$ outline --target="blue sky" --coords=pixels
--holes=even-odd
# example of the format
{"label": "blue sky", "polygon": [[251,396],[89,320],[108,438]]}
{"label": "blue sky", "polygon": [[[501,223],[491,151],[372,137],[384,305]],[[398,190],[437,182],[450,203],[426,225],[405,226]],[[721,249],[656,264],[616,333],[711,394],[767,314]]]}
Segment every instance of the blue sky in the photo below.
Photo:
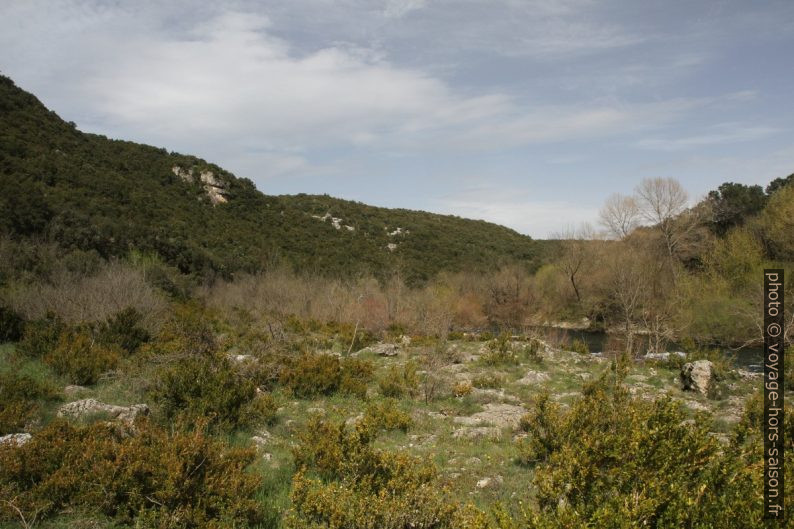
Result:
{"label": "blue sky", "polygon": [[585,221],[595,222],[602,202],[613,192],[629,193],[643,177],[676,177],[696,200],[723,181],[763,184],[794,172],[794,11],[793,1],[607,0],[415,0],[169,1],[0,0],[0,70],[83,130],[195,154],[251,179],[266,193],[324,193],[381,206],[420,209],[494,221],[539,238]]}

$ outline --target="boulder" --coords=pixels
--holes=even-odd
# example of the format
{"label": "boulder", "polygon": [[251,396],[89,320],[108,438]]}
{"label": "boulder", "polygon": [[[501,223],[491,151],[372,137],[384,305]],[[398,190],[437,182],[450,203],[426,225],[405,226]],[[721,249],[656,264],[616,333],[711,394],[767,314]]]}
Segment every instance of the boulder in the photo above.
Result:
{"label": "boulder", "polygon": [[550,380],[550,376],[545,373],[537,371],[529,370],[523,377],[517,381],[518,384],[527,385],[533,385],[541,383]]}
{"label": "boulder", "polygon": [[461,440],[477,440],[481,439],[496,440],[501,438],[502,433],[501,428],[480,426],[481,427],[466,427],[458,429],[453,432],[453,438]]}
{"label": "boulder", "polygon": [[374,353],[380,356],[390,357],[397,356],[399,352],[398,346],[395,344],[380,343],[372,346],[369,349]]}
{"label": "boulder", "polygon": [[705,360],[696,360],[698,361],[686,363],[681,370],[680,377],[684,390],[698,391],[702,394],[707,394],[710,386],[714,380],[715,376],[712,362]]}
{"label": "boulder", "polygon": [[68,403],[63,405],[58,409],[57,416],[78,419],[97,414],[108,415],[112,419],[121,421],[128,424],[132,424],[139,415],[145,416],[149,414],[149,407],[145,404],[137,404],[129,406],[119,406],[102,403],[94,399],[89,398]]}
{"label": "boulder", "polygon": [[9,444],[13,444],[17,446],[21,446],[29,442],[32,438],[31,434],[27,433],[18,433],[14,434],[11,434],[0,436],[0,445]]}
{"label": "boulder", "polygon": [[64,388],[63,392],[66,396],[70,396],[72,397],[77,395],[81,393],[89,391],[89,389],[83,386],[77,385],[68,385]]}

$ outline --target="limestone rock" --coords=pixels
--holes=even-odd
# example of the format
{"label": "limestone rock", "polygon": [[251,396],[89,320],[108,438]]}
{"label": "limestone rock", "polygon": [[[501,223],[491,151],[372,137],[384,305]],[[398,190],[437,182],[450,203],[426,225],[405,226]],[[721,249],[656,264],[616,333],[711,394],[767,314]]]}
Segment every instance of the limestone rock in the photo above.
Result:
{"label": "limestone rock", "polygon": [[137,404],[129,406],[119,406],[102,403],[94,399],[89,398],[68,403],[63,405],[58,409],[57,416],[77,419],[86,417],[96,414],[103,414],[108,415],[113,419],[121,421],[125,423],[132,424],[139,415],[145,416],[149,414],[149,407],[145,404]]}
{"label": "limestone rock", "polygon": [[466,427],[458,429],[453,432],[453,438],[461,440],[477,440],[482,439],[497,440],[500,438],[502,433],[500,428],[494,427],[478,426],[480,427]]}
{"label": "limestone rock", "polygon": [[522,378],[517,381],[518,384],[527,385],[533,385],[541,383],[550,380],[550,376],[546,373],[541,372],[532,370],[529,370]]}
{"label": "limestone rock", "polygon": [[16,434],[11,434],[0,436],[0,445],[10,444],[14,444],[17,446],[21,446],[27,443],[32,439],[32,435],[28,433],[14,433]]}
{"label": "limestone rock", "polygon": [[698,391],[702,394],[707,394],[709,388],[715,377],[712,361],[704,360],[696,360],[698,361],[686,363],[682,368],[680,375],[681,380],[684,390]]}
{"label": "limestone rock", "polygon": [[380,343],[372,346],[369,349],[376,354],[380,356],[390,357],[397,356],[399,352],[398,346],[395,344]]}

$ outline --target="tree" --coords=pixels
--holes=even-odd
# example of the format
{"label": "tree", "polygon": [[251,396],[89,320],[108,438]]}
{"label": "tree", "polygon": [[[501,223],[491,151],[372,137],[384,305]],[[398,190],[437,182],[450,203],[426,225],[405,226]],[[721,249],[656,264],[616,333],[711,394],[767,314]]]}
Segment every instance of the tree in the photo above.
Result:
{"label": "tree", "polygon": [[688,194],[677,180],[670,178],[644,179],[635,192],[642,217],[656,228],[662,236],[671,269],[676,274],[675,260],[677,252],[682,243],[700,224],[700,210],[687,209]]}
{"label": "tree", "polygon": [[580,290],[579,278],[592,263],[590,257],[590,247],[589,240],[596,238],[591,226],[587,224],[583,224],[580,228],[573,230],[569,229],[561,233],[554,236],[554,237],[562,240],[560,257],[557,261],[557,266],[570,282],[576,296],[577,302],[581,302],[582,298]]}
{"label": "tree", "polygon": [[752,186],[736,183],[728,182],[720,185],[717,190],[710,191],[707,199],[711,206],[712,218],[712,230],[719,235],[724,235],[730,228],[743,224],[746,219],[762,210],[766,202],[767,198],[761,186],[756,185]]}
{"label": "tree", "polygon": [[618,239],[622,239],[629,235],[639,224],[640,218],[640,212],[639,207],[635,198],[618,194],[613,194],[608,198],[599,214],[601,224],[608,230],[609,234]]}

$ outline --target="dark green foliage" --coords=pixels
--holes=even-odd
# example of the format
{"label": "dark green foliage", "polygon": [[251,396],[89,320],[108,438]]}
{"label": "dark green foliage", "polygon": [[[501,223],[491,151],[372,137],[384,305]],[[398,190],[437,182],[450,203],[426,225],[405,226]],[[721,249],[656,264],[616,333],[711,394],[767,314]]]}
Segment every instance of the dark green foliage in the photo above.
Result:
{"label": "dark green foliage", "polygon": [[367,383],[371,380],[374,368],[371,363],[354,358],[341,359],[335,355],[317,354],[304,354],[300,356],[287,359],[285,365],[280,374],[279,381],[296,396],[304,398],[320,395],[329,395],[340,392],[364,398],[366,392]]}
{"label": "dark green foliage", "polygon": [[115,345],[120,347],[128,354],[135,352],[141,345],[149,341],[151,337],[145,329],[139,326],[143,316],[135,309],[131,307],[116,314],[100,325],[98,331],[98,340],[107,345]]}
{"label": "dark green foliage", "polygon": [[779,190],[785,187],[794,183],[794,173],[786,177],[781,177],[774,180],[767,186],[766,191],[767,195],[771,195],[775,193]]}
{"label": "dark green foliage", "polygon": [[275,411],[271,399],[261,400],[257,398],[256,388],[253,382],[238,375],[227,358],[198,355],[190,355],[164,369],[159,375],[151,391],[152,396],[160,406],[165,417],[170,420],[183,419],[188,421],[206,417],[211,427],[218,430],[229,430],[243,426],[272,421]]}
{"label": "dark green foliage", "polygon": [[528,515],[528,526],[541,528],[584,527],[649,527],[666,528],[689,527],[759,527],[762,513],[760,459],[754,446],[739,444],[723,447],[708,434],[709,420],[701,416],[694,425],[687,422],[685,412],[668,398],[650,402],[632,398],[624,388],[609,376],[586,386],[582,399],[565,412],[545,398],[540,398],[523,425],[530,435],[522,445],[522,460],[535,464],[535,481],[540,512]]}
{"label": "dark green foliage", "polygon": [[[264,263],[283,262],[300,271],[349,277],[368,272],[384,278],[398,268],[410,284],[422,283],[443,270],[490,269],[503,261],[530,260],[540,254],[531,238],[490,223],[408,210],[390,210],[324,196],[267,196],[257,191],[251,181],[237,177],[206,161],[153,147],[82,133],[46,109],[36,98],[16,87],[10,79],[0,76],[0,120],[0,186],[2,230],[17,236],[43,232],[65,248],[92,251],[104,257],[126,255],[131,249],[154,254],[182,272],[207,277],[260,270]],[[171,170],[176,166],[196,173],[209,170],[226,185],[229,203],[211,206],[200,182],[187,183]],[[329,214],[343,219],[342,223],[355,229],[335,229],[330,222],[312,217]],[[399,244],[394,253],[385,249],[388,243]],[[388,235],[399,227],[409,233]]]}
{"label": "dark green foliage", "polygon": [[24,330],[22,340],[18,345],[19,352],[29,357],[41,359],[54,349],[62,332],[67,328],[58,318],[53,315],[48,315],[47,317],[27,323]]}
{"label": "dark green foliage", "polygon": [[374,431],[365,424],[360,424],[352,431],[346,430],[344,425],[313,421],[302,435],[300,444],[294,451],[298,472],[294,479],[291,497],[292,505],[286,519],[286,526],[292,528],[310,528],[325,527],[329,529],[386,528],[422,527],[426,528],[475,527],[462,524],[460,508],[448,501],[444,490],[436,481],[436,472],[433,466],[403,454],[377,450],[372,445]]}
{"label": "dark green foliage", "polygon": [[719,235],[724,235],[730,228],[743,224],[745,220],[761,211],[766,203],[767,198],[762,187],[757,185],[749,186],[743,184],[728,182],[720,185],[717,190],[709,192],[708,197],[712,210],[712,229]]}
{"label": "dark green foliage", "polygon": [[108,347],[96,342],[88,329],[66,329],[61,333],[55,346],[43,357],[43,361],[59,375],[65,376],[71,383],[81,385],[90,385],[96,383],[101,375],[115,368],[120,360],[120,352],[116,349]]}
{"label": "dark green foliage", "polygon": [[6,372],[0,372],[0,428],[0,435],[19,432],[32,420],[39,414],[41,401],[54,400],[57,396],[55,389],[46,383],[35,379],[25,374],[20,374],[13,370]]}
{"label": "dark green foliage", "polygon": [[0,306],[0,343],[8,341],[17,341],[21,339],[24,331],[24,321],[22,317],[12,309],[4,306]]}
{"label": "dark green foliage", "polygon": [[80,509],[113,518],[129,526],[168,529],[247,527],[260,521],[262,514],[255,496],[261,480],[245,471],[256,455],[249,449],[232,449],[206,435],[200,423],[191,432],[180,429],[170,433],[145,422],[138,423],[136,435],[125,435],[113,426],[102,423],[79,427],[58,420],[35,434],[31,441],[20,447],[0,445],[0,497],[7,500],[0,503],[0,521],[19,520],[19,512],[28,520],[50,518],[62,511]]}

